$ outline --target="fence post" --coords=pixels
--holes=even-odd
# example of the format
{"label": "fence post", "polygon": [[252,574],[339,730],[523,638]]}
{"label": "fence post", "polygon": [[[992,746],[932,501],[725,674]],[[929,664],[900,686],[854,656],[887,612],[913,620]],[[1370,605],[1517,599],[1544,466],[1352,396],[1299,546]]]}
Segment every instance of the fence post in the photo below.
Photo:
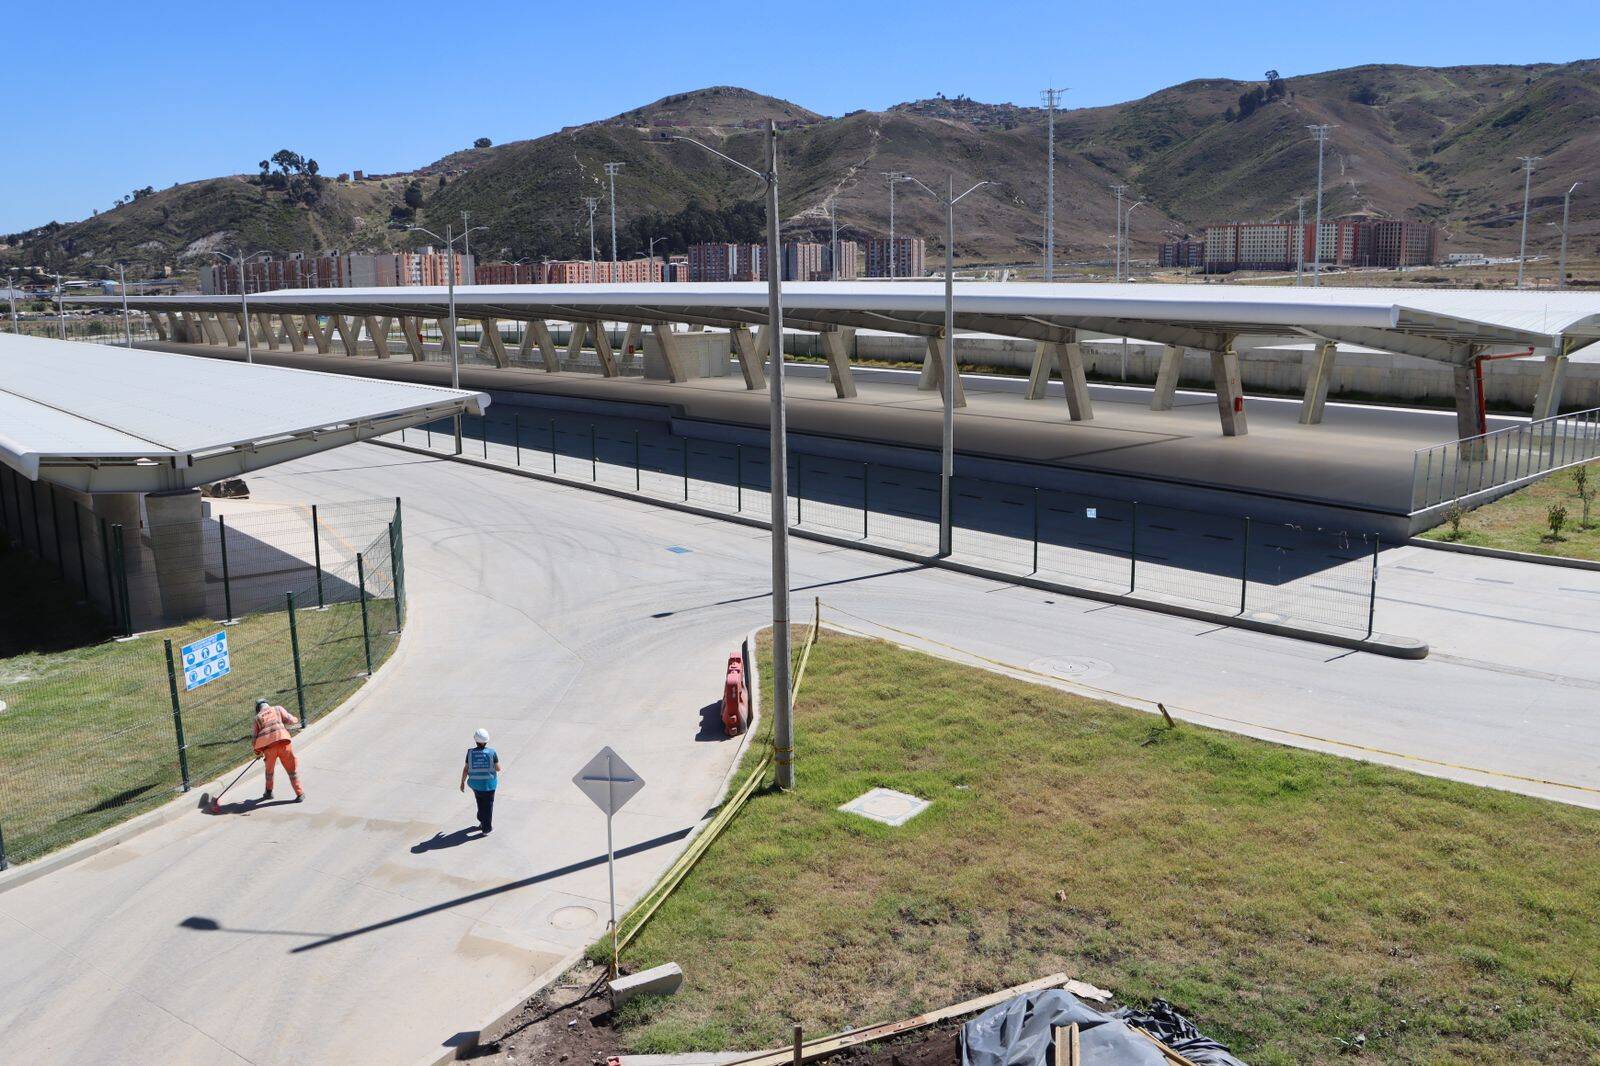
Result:
{"label": "fence post", "polygon": [[7,859],[4,843],[3,827],[0,827],[0,872],[9,868],[9,863]]}
{"label": "fence post", "polygon": [[1037,574],[1039,567],[1039,488],[1035,486],[1032,493],[1032,539],[1033,543],[1032,558],[1032,573]]}
{"label": "fence post", "polygon": [[425,432],[426,447],[431,451],[432,445],[432,440],[431,423],[429,423],[424,426]]}
{"label": "fence post", "polygon": [[736,513],[742,513],[743,480],[742,475],[742,445],[736,444],[735,464],[736,468]]}
{"label": "fence post", "polygon": [[219,539],[222,571],[224,588],[225,607],[223,625],[231,624],[234,620],[231,602],[231,579],[227,549],[227,528],[225,515],[219,514]]}
{"label": "fence post", "polygon": [[101,515],[99,522],[103,569],[106,577],[108,599],[107,604],[110,611],[113,628],[118,629],[119,608],[117,591],[113,568],[109,533],[106,519]]}
{"label": "fence post", "polygon": [[1128,594],[1132,595],[1136,589],[1137,571],[1137,535],[1138,505],[1137,501],[1132,501],[1130,517],[1130,581]]}
{"label": "fence post", "polygon": [[640,435],[639,430],[635,429],[634,434],[635,483],[635,489],[636,493],[642,492],[641,485],[641,454]]}
{"label": "fence post", "polygon": [[558,470],[556,448],[556,427],[553,418],[550,423],[550,443],[551,471],[553,475],[558,474]]}
{"label": "fence post", "polygon": [[688,462],[689,452],[687,444],[687,437],[681,438],[682,444],[683,495],[684,502],[689,501],[689,475]]}
{"label": "fence post", "polygon": [[398,530],[394,522],[388,524],[391,575],[395,599],[395,616],[397,632],[403,631],[404,597],[403,581],[400,565],[400,553],[398,543]]}
{"label": "fence post", "polygon": [[480,416],[480,439],[482,450],[482,457],[487,461],[487,433],[488,421],[487,416]]}
{"label": "fence post", "polygon": [[116,560],[117,582],[121,600],[124,626],[124,637],[133,637],[133,624],[131,616],[131,602],[127,578],[126,556],[123,529],[122,524],[113,524],[111,528]]}
{"label": "fence post", "polygon": [[591,478],[592,482],[597,482],[597,454],[596,431],[595,424],[590,423],[591,453]]}
{"label": "fence post", "polygon": [[34,549],[39,558],[44,559],[43,545],[39,517],[39,506],[37,490],[37,482],[28,481],[26,482],[31,512],[34,540]]}
{"label": "fence post", "polygon": [[869,539],[870,492],[870,463],[863,462],[862,466],[863,470],[863,531],[862,540]]}
{"label": "fence post", "polygon": [[797,509],[796,526],[803,525],[803,463],[804,453],[796,453],[796,475],[795,480]]}
{"label": "fence post", "polygon": [[1379,557],[1381,542],[1381,537],[1374,535],[1374,544],[1372,558],[1369,594],[1369,615],[1366,639],[1371,639],[1374,630],[1375,620],[1376,588],[1378,579]]}
{"label": "fence post", "polygon": [[315,571],[318,605],[318,609],[325,609],[323,572],[320,549],[320,525],[318,509],[318,505],[313,504],[311,509]]}
{"label": "fence post", "polygon": [[294,592],[288,591],[285,595],[292,655],[297,703],[302,730],[309,724],[305,702],[302,666],[298,636]]}
{"label": "fence post", "polygon": [[176,673],[171,639],[165,639],[164,644],[171,702],[183,792],[190,791],[190,778],[180,701],[176,679]]}
{"label": "fence post", "polygon": [[514,414],[513,418],[514,438],[515,466],[521,467],[520,446],[520,414]]}
{"label": "fence post", "polygon": [[1249,562],[1249,545],[1251,526],[1251,519],[1246,515],[1243,519],[1243,529],[1241,563],[1241,586],[1239,614],[1244,614],[1246,610],[1247,597],[1249,578],[1248,572]]}
{"label": "fence post", "polygon": [[356,557],[358,576],[359,593],[366,671],[369,678],[372,672],[370,634],[363,554],[358,553]]}
{"label": "fence post", "polygon": [[0,468],[0,527],[4,527],[9,531],[10,526],[9,511],[10,495],[7,491],[7,483],[10,473],[9,468]]}
{"label": "fence post", "polygon": [[74,536],[78,556],[80,575],[80,584],[86,599],[90,596],[87,575],[86,553],[83,541],[81,516],[83,507],[74,500],[73,506],[74,528]]}

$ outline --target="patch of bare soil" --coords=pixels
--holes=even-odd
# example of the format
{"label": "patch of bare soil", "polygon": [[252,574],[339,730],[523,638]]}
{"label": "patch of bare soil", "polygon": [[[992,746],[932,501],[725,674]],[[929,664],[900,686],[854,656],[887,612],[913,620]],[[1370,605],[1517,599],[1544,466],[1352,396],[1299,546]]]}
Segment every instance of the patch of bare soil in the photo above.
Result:
{"label": "patch of bare soil", "polygon": [[607,1059],[619,1053],[620,1043],[612,1026],[612,1010],[605,988],[605,968],[583,964],[564,975],[560,981],[527,1001],[515,1015],[480,1036],[478,1045],[459,1051],[457,1061],[536,1064],[540,1066],[605,1066]]}

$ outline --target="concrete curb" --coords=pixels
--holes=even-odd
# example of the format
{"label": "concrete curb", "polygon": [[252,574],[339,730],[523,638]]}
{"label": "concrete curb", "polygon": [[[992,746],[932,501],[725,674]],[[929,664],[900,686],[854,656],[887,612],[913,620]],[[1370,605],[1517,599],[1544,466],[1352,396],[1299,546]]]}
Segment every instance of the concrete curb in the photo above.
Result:
{"label": "concrete curb", "polygon": [[[441,1056],[429,1055],[417,1061],[419,1066],[440,1066],[461,1060],[462,1056],[480,1045],[483,1034],[498,1028],[520,1011],[527,1002],[570,970],[587,954],[588,947],[576,949],[542,972],[512,998],[500,1001],[489,1020],[477,1029],[471,1039],[452,1047]],[[760,683],[754,651],[758,630],[751,630],[739,645],[746,662],[746,675],[751,693],[751,725],[742,736],[737,751],[711,809],[719,808],[726,800],[735,778],[749,752],[750,741],[756,732],[759,723]],[[712,820],[708,817],[701,820],[690,835],[684,838],[683,847],[687,848]]]}
{"label": "concrete curb", "polygon": [[[19,887],[48,874],[90,858],[148,831],[170,823],[187,813],[198,812],[197,797],[210,794],[230,780],[242,768],[236,765],[203,784],[192,784],[191,788],[156,808],[36,860],[12,867],[0,874],[0,894]],[[304,730],[295,736],[297,747],[305,737],[305,747],[309,748],[364,701],[374,681],[378,680],[400,659],[409,645],[402,630],[396,650],[361,687],[341,704],[311,724],[312,735],[307,738]]]}
{"label": "concrete curb", "polygon": [[[1424,659],[1430,651],[1426,643],[1410,638],[1378,633],[1369,638],[1328,633],[1246,615],[1228,614],[1137,596],[1113,593],[995,570],[861,540],[840,537],[792,526],[789,535],[796,537],[975,576],[1086,599],[1184,617],[1221,626],[1244,629],[1325,645],[1404,659]],[[508,467],[466,455],[444,455],[398,442],[373,440],[366,443],[535,480],[760,529],[769,527],[765,520],[675,501],[637,494],[625,489],[577,481],[524,468]]]}
{"label": "concrete curb", "polygon": [[1589,560],[1546,555],[1453,542],[1414,537],[1407,541],[1408,545],[1423,548],[1549,566],[1600,572],[1600,562]]}

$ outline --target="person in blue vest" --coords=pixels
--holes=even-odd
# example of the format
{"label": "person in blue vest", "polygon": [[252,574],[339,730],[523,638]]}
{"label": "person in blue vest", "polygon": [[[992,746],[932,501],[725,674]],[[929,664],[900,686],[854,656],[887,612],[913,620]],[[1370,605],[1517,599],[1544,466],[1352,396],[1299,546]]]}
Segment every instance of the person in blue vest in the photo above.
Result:
{"label": "person in blue vest", "polygon": [[491,737],[486,729],[478,728],[474,734],[475,746],[467,751],[461,777],[460,789],[464,792],[470,784],[474,793],[480,830],[485,835],[491,833],[494,800],[501,767],[496,750],[488,746]]}

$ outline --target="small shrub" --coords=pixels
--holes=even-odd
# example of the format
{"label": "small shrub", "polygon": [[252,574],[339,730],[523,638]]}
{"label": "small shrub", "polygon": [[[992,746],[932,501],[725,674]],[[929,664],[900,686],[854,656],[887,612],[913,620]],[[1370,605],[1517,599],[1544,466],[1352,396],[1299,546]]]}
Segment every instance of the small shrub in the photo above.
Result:
{"label": "small shrub", "polygon": [[1568,512],[1565,506],[1560,504],[1553,504],[1548,509],[1546,518],[1550,533],[1548,539],[1554,541],[1563,539],[1560,532],[1567,522]]}
{"label": "small shrub", "polygon": [[1461,523],[1466,513],[1459,503],[1454,503],[1445,513],[1445,520],[1449,527],[1448,540],[1455,541],[1459,540],[1462,534]]}
{"label": "small shrub", "polygon": [[1579,528],[1584,531],[1592,528],[1591,517],[1592,504],[1597,491],[1600,487],[1590,484],[1590,472],[1588,466],[1579,466],[1574,469],[1573,474],[1576,492],[1581,502],[1581,513]]}

